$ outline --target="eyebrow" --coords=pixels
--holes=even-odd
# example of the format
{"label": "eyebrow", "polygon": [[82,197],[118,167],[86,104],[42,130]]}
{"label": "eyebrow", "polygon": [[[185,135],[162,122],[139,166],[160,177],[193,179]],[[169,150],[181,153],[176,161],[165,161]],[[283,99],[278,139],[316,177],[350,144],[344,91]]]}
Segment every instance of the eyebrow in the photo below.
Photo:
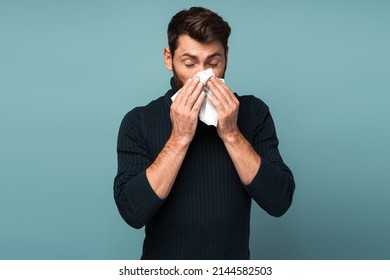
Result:
{"label": "eyebrow", "polygon": [[[197,60],[198,58],[199,57],[190,53],[185,53],[180,57],[186,57],[186,56],[192,59]],[[208,56],[207,56],[206,60],[210,60],[209,59],[219,56],[217,57],[221,57],[223,56],[219,53],[216,53],[212,54]]]}

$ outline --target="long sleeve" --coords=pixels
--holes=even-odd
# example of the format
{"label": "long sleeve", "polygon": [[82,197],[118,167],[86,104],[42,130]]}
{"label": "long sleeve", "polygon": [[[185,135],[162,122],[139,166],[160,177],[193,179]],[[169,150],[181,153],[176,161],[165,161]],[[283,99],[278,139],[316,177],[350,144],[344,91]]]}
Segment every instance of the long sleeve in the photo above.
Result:
{"label": "long sleeve", "polygon": [[262,101],[255,99],[250,106],[252,113],[250,114],[254,119],[254,128],[252,138],[254,150],[261,156],[261,165],[258,172],[252,182],[245,187],[250,196],[255,200],[258,205],[271,215],[278,217],[283,215],[289,208],[292,202],[293,195],[295,188],[295,184],[292,172],[283,161],[278,149],[279,142],[277,136],[273,120],[268,108]]}
{"label": "long sleeve", "polygon": [[141,129],[142,116],[137,108],[128,113],[124,118],[121,124],[119,131],[117,147],[118,163],[118,171],[114,181],[114,197],[119,211],[123,219],[131,226],[135,228],[140,228],[144,226],[150,218],[159,208],[163,202],[155,193],[149,183],[146,176],[146,169],[151,163],[151,156]]}

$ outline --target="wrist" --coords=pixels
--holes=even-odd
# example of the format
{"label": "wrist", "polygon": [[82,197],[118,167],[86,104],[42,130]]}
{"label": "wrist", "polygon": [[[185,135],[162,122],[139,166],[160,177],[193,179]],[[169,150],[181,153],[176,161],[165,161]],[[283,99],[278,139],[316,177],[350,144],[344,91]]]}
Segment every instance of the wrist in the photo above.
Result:
{"label": "wrist", "polygon": [[245,140],[243,136],[239,130],[235,130],[235,131],[228,133],[222,136],[220,136],[225,145],[227,144],[231,145],[235,145],[240,143],[244,141]]}
{"label": "wrist", "polygon": [[179,151],[186,151],[188,148],[192,140],[192,138],[180,136],[173,133],[172,133],[170,137],[167,142],[167,146],[168,146],[171,148],[176,149]]}

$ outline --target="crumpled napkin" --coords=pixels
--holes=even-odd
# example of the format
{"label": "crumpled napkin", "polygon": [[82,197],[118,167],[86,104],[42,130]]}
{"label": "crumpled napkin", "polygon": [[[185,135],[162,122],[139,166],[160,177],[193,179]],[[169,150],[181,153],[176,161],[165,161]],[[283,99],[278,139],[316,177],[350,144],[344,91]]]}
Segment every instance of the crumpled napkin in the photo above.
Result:
{"label": "crumpled napkin", "polygon": [[[208,125],[212,125],[216,127],[217,127],[218,117],[218,113],[216,109],[213,104],[209,101],[208,96],[208,95],[213,93],[211,91],[206,85],[207,81],[212,77],[216,77],[213,71],[210,67],[209,69],[199,72],[194,76],[200,77],[199,78],[200,82],[201,82],[205,85],[203,89],[203,90],[206,94],[206,97],[204,101],[201,106],[199,113],[199,119],[203,122]],[[176,95],[181,91],[179,90],[176,94],[172,96],[172,102],[176,97]],[[220,80],[224,82],[224,81],[225,80],[221,79]]]}

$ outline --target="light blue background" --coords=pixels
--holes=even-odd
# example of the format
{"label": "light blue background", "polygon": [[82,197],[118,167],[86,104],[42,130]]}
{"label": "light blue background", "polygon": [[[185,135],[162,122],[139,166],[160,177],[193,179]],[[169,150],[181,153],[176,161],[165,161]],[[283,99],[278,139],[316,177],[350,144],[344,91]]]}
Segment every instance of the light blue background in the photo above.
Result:
{"label": "light blue background", "polygon": [[388,1],[144,1],[26,1],[0,1],[0,259],[139,259],[144,231],[132,229],[120,218],[113,200],[112,185],[116,170],[116,138],[121,118],[133,107],[145,104],[163,94],[168,90],[171,73],[164,68],[162,52],[166,42],[166,27],[173,13],[193,5],[204,5],[221,14],[233,27],[226,83],[240,94],[253,94],[264,100],[271,108],[280,141],[280,150],[286,162],[294,172],[297,186],[293,206],[283,218],[271,218],[255,204],[253,208],[251,235],[251,250],[253,259],[390,259],[389,121],[390,89],[390,5]]}

